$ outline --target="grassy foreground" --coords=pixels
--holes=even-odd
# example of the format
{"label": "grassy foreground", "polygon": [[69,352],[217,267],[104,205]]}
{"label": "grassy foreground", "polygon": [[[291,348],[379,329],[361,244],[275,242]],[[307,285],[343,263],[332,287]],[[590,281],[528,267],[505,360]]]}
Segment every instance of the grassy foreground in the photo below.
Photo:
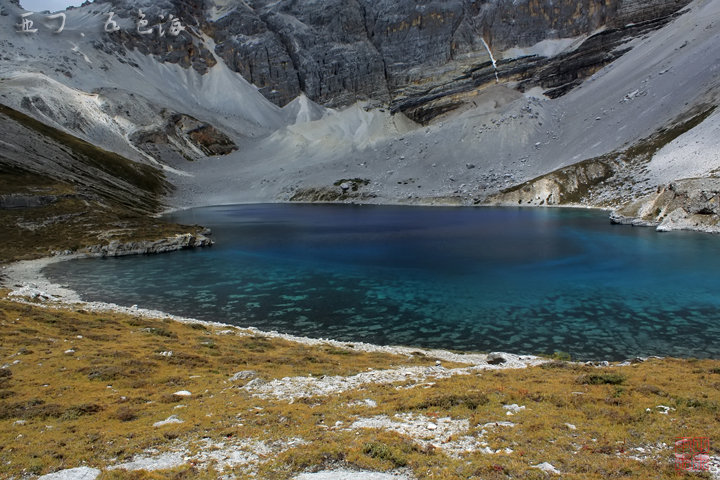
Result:
{"label": "grassy foreground", "polygon": [[[676,473],[672,463],[673,445],[676,436],[703,436],[711,438],[711,455],[716,455],[720,428],[720,361],[655,359],[622,367],[600,368],[557,361],[529,369],[493,371],[487,370],[426,381],[371,384],[335,394],[302,396],[294,401],[275,397],[259,398],[243,387],[250,381],[263,382],[294,376],[347,376],[373,369],[434,365],[436,360],[417,353],[413,357],[355,351],[351,348],[315,347],[254,335],[240,330],[114,313],[99,313],[22,304],[4,298],[0,300],[0,436],[0,478],[23,478],[82,465],[100,468],[121,464],[141,455],[155,457],[168,452],[183,452],[185,463],[154,471],[104,470],[100,478],[217,478],[221,470],[241,478],[286,479],[300,472],[340,466],[385,471],[402,467],[417,478],[469,479],[540,478],[558,477],[532,467],[548,461],[566,478],[589,479],[624,478],[710,478],[708,473]],[[432,429],[419,434],[398,429],[352,427],[358,419],[388,419],[397,423],[410,417],[439,425],[462,424],[463,428],[440,439]],[[496,453],[454,453],[450,447],[466,437],[483,443]],[[250,370],[256,373],[231,381],[233,373]],[[174,415],[183,422],[152,426]],[[510,417],[504,405],[525,406]]]}
{"label": "grassy foreground", "polygon": [[105,245],[114,240],[121,242],[147,240],[151,241],[186,233],[198,233],[202,228],[195,226],[186,226],[169,223],[151,216],[131,210],[119,204],[86,198],[78,191],[79,187],[31,173],[5,168],[0,165],[0,195],[43,195],[56,197],[55,201],[47,205],[17,209],[0,209],[0,228],[5,234],[5,241],[0,243],[0,263],[19,260],[38,258],[51,255],[53,251],[75,251],[91,245]]}
{"label": "grassy foreground", "polygon": [[[720,361],[657,359],[621,367],[600,368],[557,361],[521,370],[459,370],[465,366],[442,362],[455,375],[416,380],[402,372],[432,369],[437,360],[419,352],[409,356],[367,352],[335,345],[308,346],[220,326],[181,323],[168,319],[17,303],[0,290],[0,479],[28,479],[67,468],[86,466],[102,469],[101,479],[198,479],[237,478],[289,479],[302,472],[341,467],[379,471],[399,470],[416,479],[617,479],[710,478],[708,473],[677,473],[673,465],[673,443],[678,436],[709,436],[711,454],[716,456],[720,427]],[[45,198],[37,205],[25,208],[0,208],[0,226],[6,237],[0,245],[0,263],[117,241],[155,240],[179,233],[197,232],[200,227],[165,224],[148,214],[159,212],[165,185],[159,172],[132,163],[4,107],[0,113],[63,147],[80,172],[72,182],[0,160],[0,194],[8,198]],[[390,379],[322,391],[321,385],[349,385],[354,375],[367,374],[370,369],[400,372]],[[304,378],[311,387],[291,395],[260,394],[264,385],[289,385]],[[561,473],[554,474],[535,468],[546,461]]]}

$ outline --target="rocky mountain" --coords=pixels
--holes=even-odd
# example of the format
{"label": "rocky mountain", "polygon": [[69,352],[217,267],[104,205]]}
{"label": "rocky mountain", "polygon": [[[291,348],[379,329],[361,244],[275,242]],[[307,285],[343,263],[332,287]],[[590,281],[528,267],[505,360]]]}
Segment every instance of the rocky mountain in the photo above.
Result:
{"label": "rocky mountain", "polygon": [[[293,0],[99,0],[67,11],[63,32],[56,33],[57,23],[38,11],[27,18],[16,0],[2,0],[0,14],[0,103],[127,159],[162,170],[175,191],[166,200],[173,207],[244,201],[320,200],[425,204],[576,204],[614,208],[639,201],[679,179],[713,177],[720,166],[716,145],[719,58],[720,6],[709,0],[451,0],[447,1]],[[34,19],[37,32],[27,33],[19,27],[23,18]],[[1,148],[19,147],[11,138]],[[704,181],[682,185],[709,185]]]}
{"label": "rocky mountain", "polygon": [[[620,55],[614,50],[630,38],[639,36],[666,23],[687,1],[638,0],[598,2],[594,0],[528,1],[480,1],[472,0],[428,1],[325,0],[309,2],[224,2],[214,7],[207,21],[208,33],[216,40],[215,52],[232,68],[258,87],[265,96],[281,106],[303,92],[316,102],[331,106],[344,106],[359,100],[373,99],[391,103],[393,111],[401,111],[416,120],[426,121],[440,113],[456,108],[470,92],[496,82],[494,64],[505,81],[519,81],[523,90],[538,85],[555,90],[557,96]],[[555,62],[539,61],[545,52],[531,49],[542,42],[551,51],[574,43],[576,51],[558,58]]]}
{"label": "rocky mountain", "polygon": [[[302,93],[317,103],[332,107],[343,107],[362,99],[390,103],[393,112],[401,111],[416,120],[426,122],[441,113],[458,107],[471,92],[496,81],[496,71],[506,81],[518,81],[522,91],[540,85],[557,97],[623,53],[622,43],[666,24],[690,0],[532,1],[499,1],[453,0],[449,1],[327,0],[307,2],[287,1],[218,1],[172,2],[168,0],[147,5],[144,15],[158,17],[174,10],[195,32],[213,41],[194,42],[190,36],[178,36],[171,44],[154,42],[124,31],[115,37],[126,48],[154,54],[164,61],[191,67],[202,74],[217,62],[214,55],[257,87],[265,97],[282,107]],[[137,15],[137,3],[113,1],[112,9],[132,18]],[[572,51],[546,61],[572,44]]]}

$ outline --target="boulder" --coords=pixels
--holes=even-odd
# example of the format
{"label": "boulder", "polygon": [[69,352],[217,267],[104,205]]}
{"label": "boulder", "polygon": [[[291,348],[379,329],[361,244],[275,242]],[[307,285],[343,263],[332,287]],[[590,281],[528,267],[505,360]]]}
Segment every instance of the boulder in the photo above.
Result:
{"label": "boulder", "polygon": [[95,480],[102,472],[98,469],[87,467],[78,467],[59,471],[54,473],[44,475],[39,477],[38,480]]}

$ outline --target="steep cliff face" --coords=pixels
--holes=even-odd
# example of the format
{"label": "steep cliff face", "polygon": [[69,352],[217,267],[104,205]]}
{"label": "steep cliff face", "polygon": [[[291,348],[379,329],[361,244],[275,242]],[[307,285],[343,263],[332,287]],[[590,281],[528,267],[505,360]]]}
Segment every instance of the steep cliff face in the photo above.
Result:
{"label": "steep cliff face", "polygon": [[288,103],[301,92],[300,80],[293,60],[278,36],[274,33],[255,11],[245,4],[239,4],[230,12],[213,21],[213,14],[207,29],[217,43],[215,51],[229,67],[238,72],[247,80],[257,86],[266,97],[277,104],[282,105]]}
{"label": "steep cliff face", "polygon": [[[122,57],[127,49],[153,55],[161,61],[192,68],[202,75],[220,60],[260,89],[263,96],[282,107],[304,92],[313,101],[335,108],[368,99],[391,104],[393,111],[400,111],[422,123],[472,100],[473,92],[498,80],[517,82],[520,90],[540,86],[552,96],[563,95],[582,80],[623,54],[622,44],[664,24],[690,0],[314,0],[310,1],[174,0],[148,1],[108,0],[98,6],[115,12],[126,28],[114,34],[111,41],[99,42],[97,47]],[[168,16],[170,12],[184,22],[185,32],[175,37],[165,35],[160,42],[154,35],[138,35],[136,26],[142,12],[150,27],[169,29]]]}
{"label": "steep cliff face", "polygon": [[[506,80],[520,80],[524,89],[538,85],[555,89],[554,95],[561,95],[583,78],[615,59],[621,53],[614,50],[624,41],[665,23],[671,15],[687,4],[689,0],[559,0],[488,1],[466,0],[435,1],[339,0],[270,2],[263,0],[251,2],[209,0],[205,27],[216,42],[215,51],[225,62],[258,87],[267,98],[282,106],[304,91],[312,100],[331,106],[346,105],[360,99],[391,101],[394,108],[422,121],[455,107],[466,93],[496,80],[490,52],[499,62],[499,74]],[[551,61],[552,54],[522,54],[522,49],[542,42],[590,36],[573,54]]]}
{"label": "steep cliff face", "polygon": [[[203,0],[191,1],[165,0],[135,2],[131,0],[107,0],[93,3],[90,14],[102,12],[106,14],[113,13],[108,19],[115,23],[106,26],[118,29],[113,34],[95,42],[95,48],[117,56],[125,56],[125,49],[136,50],[145,55],[151,54],[163,62],[178,64],[185,68],[192,68],[202,74],[217,63],[202,34],[202,25],[205,19],[205,5]],[[181,19],[182,32],[176,35],[170,33],[172,18]],[[139,34],[138,31],[152,31],[148,34]]]}

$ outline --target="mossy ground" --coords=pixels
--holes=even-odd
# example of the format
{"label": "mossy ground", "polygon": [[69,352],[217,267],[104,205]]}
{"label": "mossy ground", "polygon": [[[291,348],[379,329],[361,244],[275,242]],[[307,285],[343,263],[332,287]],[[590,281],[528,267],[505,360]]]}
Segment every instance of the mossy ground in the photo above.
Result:
{"label": "mossy ground", "polygon": [[100,244],[106,244],[113,240],[122,242],[134,240],[156,240],[183,233],[197,233],[201,227],[172,224],[129,208],[111,200],[86,195],[75,185],[51,179],[42,175],[0,165],[0,194],[7,195],[56,196],[57,200],[50,204],[28,208],[0,209],[0,228],[5,237],[0,246],[0,263],[48,256],[54,251],[77,250],[83,247]]}
{"label": "mossy ground", "polygon": [[0,114],[41,135],[44,143],[59,145],[66,156],[67,164],[62,166],[73,173],[74,177],[50,168],[45,172],[36,171],[37,165],[11,162],[0,155],[0,195],[19,195],[31,197],[56,198],[40,206],[25,208],[0,208],[0,230],[6,235],[0,246],[0,263],[17,260],[36,258],[49,255],[54,251],[77,250],[83,247],[108,244],[112,240],[124,241],[157,240],[183,233],[197,233],[200,227],[170,224],[152,216],[163,210],[162,195],[172,189],[162,171],[152,166],[132,161],[116,153],[105,150],[67,133],[44,124],[16,110],[0,104]]}
{"label": "mossy ground", "polygon": [[200,232],[201,228],[197,226],[190,226],[168,223],[158,219],[110,208],[106,209],[88,205],[84,200],[70,198],[63,199],[52,205],[18,210],[0,210],[0,228],[4,233],[5,239],[0,245],[0,262],[38,258],[51,255],[55,251],[74,251],[91,245],[106,244],[113,240],[124,241],[157,240],[179,234]]}
{"label": "mossy ground", "polygon": [[[720,433],[720,361],[656,359],[623,367],[599,368],[556,361],[541,367],[460,375],[415,387],[410,383],[369,385],[357,390],[296,400],[261,399],[240,388],[246,381],[228,382],[236,371],[253,370],[264,380],[293,376],[349,375],[372,369],[434,364],[434,359],[359,352],[331,347],[313,347],[276,339],[232,333],[221,327],[185,324],[166,319],[147,319],[125,314],[108,314],[19,304],[4,299],[0,301],[0,362],[7,365],[0,381],[0,477],[40,474],[85,464],[101,468],[126,461],[146,451],[163,452],[179,446],[195,454],[208,442],[218,444],[233,438],[274,442],[297,437],[305,442],[258,461],[258,478],[285,479],[300,471],[336,466],[385,470],[405,466],[419,479],[433,478],[456,479],[547,478],[535,465],[547,461],[564,473],[563,478],[594,479],[617,478],[708,478],[707,474],[676,473],[672,463],[672,445],[676,436],[705,436],[716,440]],[[469,435],[477,435],[485,423],[511,420],[516,426],[489,430],[484,438],[492,449],[512,448],[512,454],[469,453],[455,459],[438,448],[422,448],[409,437],[387,431],[345,428],[358,418],[411,412],[431,418],[469,419]],[[102,478],[217,478],[213,462],[152,472],[105,471]],[[153,423],[176,413],[185,423],[153,428]],[[510,418],[503,406],[514,403],[527,407]],[[247,466],[235,467],[238,478],[246,478]],[[191,391],[190,398],[172,395],[179,390]],[[367,398],[375,400],[376,407],[359,403]],[[663,415],[658,404],[674,409]]]}

